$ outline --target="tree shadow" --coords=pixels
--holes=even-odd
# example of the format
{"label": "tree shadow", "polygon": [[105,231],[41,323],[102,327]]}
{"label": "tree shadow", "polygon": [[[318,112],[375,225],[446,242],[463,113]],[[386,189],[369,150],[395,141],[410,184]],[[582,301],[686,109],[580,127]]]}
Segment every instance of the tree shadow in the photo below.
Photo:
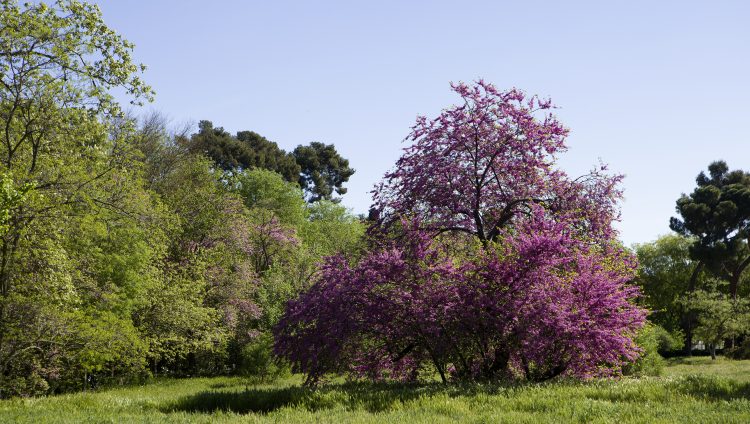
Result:
{"label": "tree shadow", "polygon": [[733,380],[716,376],[696,375],[688,375],[677,380],[671,383],[673,387],[676,391],[695,398],[711,401],[728,401],[740,399],[750,399],[750,383],[743,383]]}
{"label": "tree shadow", "polygon": [[338,384],[330,384],[314,389],[296,386],[283,388],[272,387],[262,388],[247,388],[243,391],[227,391],[211,390],[184,397],[163,409],[166,413],[177,411],[211,413],[218,411],[232,412],[241,414],[252,413],[265,414],[284,407],[303,408],[310,411],[314,411],[343,406],[349,409],[361,409],[373,413],[391,410],[401,403],[405,403],[424,396],[430,396],[442,393],[452,397],[461,396],[468,396],[479,393],[496,393],[503,388],[493,385],[447,385],[440,383],[426,383],[412,384],[396,383],[349,382]]}
{"label": "tree shadow", "polygon": [[212,413],[216,411],[225,411],[243,414],[248,413],[267,413],[280,408],[299,404],[308,394],[308,390],[300,387],[290,387],[281,389],[248,389],[238,392],[219,391],[215,390],[205,391],[192,395],[186,396],[165,408],[165,412],[173,412],[178,411]]}

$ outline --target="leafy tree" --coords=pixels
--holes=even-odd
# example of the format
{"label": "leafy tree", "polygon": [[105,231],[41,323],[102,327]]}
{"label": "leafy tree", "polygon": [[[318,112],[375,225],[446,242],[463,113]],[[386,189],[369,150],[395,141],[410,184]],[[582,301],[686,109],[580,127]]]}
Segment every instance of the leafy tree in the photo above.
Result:
{"label": "leafy tree", "polygon": [[[292,154],[280,149],[276,143],[268,140],[264,137],[252,131],[238,131],[235,137],[257,155],[254,167],[270,170],[276,172],[284,177],[284,179],[290,182],[296,182],[299,177],[300,169]],[[248,165],[244,169],[251,169]]]}
{"label": "leafy tree", "polygon": [[230,134],[220,127],[214,127],[212,122],[204,120],[199,123],[199,132],[192,135],[188,143],[189,151],[204,154],[213,160],[221,169],[229,171],[246,170],[257,168],[265,169],[276,172],[284,177],[287,181],[296,182],[300,174],[300,168],[291,154],[285,152],[275,143],[252,131],[239,131],[235,137]]}
{"label": "leafy tree", "polygon": [[348,190],[342,186],[354,174],[355,170],[349,167],[349,161],[340,156],[333,145],[329,145],[319,142],[312,142],[307,146],[299,145],[293,152],[294,157],[301,170],[299,178],[299,184],[306,193],[308,201],[313,202],[320,200],[333,200],[333,191],[342,196]]}
{"label": "leafy tree", "polygon": [[573,181],[554,168],[555,153],[564,149],[566,131],[552,115],[538,113],[551,107],[551,102],[528,97],[516,90],[502,92],[482,81],[475,85],[455,84],[454,89],[463,99],[462,105],[448,108],[436,119],[419,118],[410,139],[414,141],[375,192],[375,211],[381,227],[372,229],[372,248],[357,262],[339,254],[328,259],[311,289],[290,304],[276,329],[276,352],[306,374],[311,385],[332,371],[376,378],[414,379],[430,363],[443,379],[523,378],[539,381],[562,375],[585,377],[619,372],[624,364],[637,358],[639,351],[632,338],[644,322],[646,312],[632,303],[639,290],[628,284],[634,277],[635,259],[617,243],[610,223],[617,218],[618,178],[595,173]]}
{"label": "leafy tree", "polygon": [[302,192],[296,184],[284,180],[280,174],[264,169],[254,169],[252,170],[244,171],[234,176],[231,181],[233,188],[243,200],[245,205],[250,209],[264,209],[272,212],[281,224],[291,226],[296,228],[301,227],[306,219],[306,210]]}
{"label": "leafy tree", "polygon": [[236,357],[227,358],[232,347],[239,349],[252,338],[249,334],[262,310],[254,300],[258,281],[250,256],[256,251],[249,237],[254,228],[240,197],[228,190],[221,173],[214,171],[210,160],[199,156],[187,156],[175,164],[170,160],[154,162],[155,166],[166,165],[169,169],[150,173],[163,175],[153,187],[162,199],[176,225],[166,227],[170,241],[162,269],[163,277],[148,297],[150,301],[138,315],[139,323],[151,344],[151,367],[161,372],[182,373],[197,373],[222,372],[238,361]]}
{"label": "leafy tree", "polygon": [[[143,203],[126,204],[142,195],[139,185],[130,183],[139,170],[130,167],[132,155],[126,140],[133,127],[126,125],[112,132],[123,114],[109,91],[114,88],[127,92],[136,104],[151,98],[153,92],[139,77],[144,68],[131,60],[132,45],[106,26],[97,7],[75,1],[59,1],[52,6],[43,3],[23,4],[5,0],[0,3],[0,173],[8,177],[3,183],[5,205],[10,204],[0,239],[0,350],[0,388],[2,396],[41,393],[65,386],[78,387],[83,380],[79,374],[125,369],[127,362],[137,374],[143,350],[132,348],[133,358],[118,365],[113,350],[133,341],[128,313],[136,295],[130,273],[119,270],[120,265],[139,263],[132,251],[101,254],[95,248],[87,252],[74,250],[99,236],[94,230],[101,225],[118,228],[124,216],[135,216]],[[90,334],[92,343],[108,338],[112,342],[97,344],[98,358],[91,357],[88,343],[81,343],[82,334]],[[101,318],[101,327],[86,325]],[[138,245],[138,236],[130,238]]]}
{"label": "leafy tree", "polygon": [[121,147],[107,137],[106,129],[100,121],[120,114],[120,109],[108,91],[115,87],[122,88],[136,100],[151,98],[151,89],[140,80],[138,73],[145,68],[132,62],[130,52],[133,46],[106,26],[98,9],[94,6],[73,1],[59,1],[54,8],[42,3],[21,7],[13,1],[3,0],[0,18],[0,68],[2,76],[0,87],[0,113],[3,129],[0,139],[0,154],[5,172],[21,185],[33,183],[44,201],[36,206],[29,205],[17,214],[4,238],[0,250],[0,280],[6,294],[13,279],[14,258],[18,249],[23,230],[39,218],[82,203],[98,201],[86,196],[87,182],[101,178],[118,165],[117,156],[104,157]]}
{"label": "leafy tree", "polygon": [[636,343],[643,349],[641,356],[634,362],[625,366],[623,372],[624,374],[640,376],[649,375],[661,375],[665,362],[663,358],[659,353],[660,335],[664,331],[661,327],[650,322],[647,322],[639,331],[635,339]]}
{"label": "leafy tree", "polygon": [[301,228],[300,235],[305,245],[319,257],[328,256],[340,253],[352,253],[361,250],[363,237],[365,232],[365,226],[357,217],[353,215],[342,205],[326,200],[321,200],[307,205],[308,220]]}
{"label": "leafy tree", "polygon": [[681,330],[685,336],[685,352],[690,354],[693,342],[693,332],[696,318],[694,313],[685,308],[683,299],[696,289],[707,289],[710,278],[704,271],[695,275],[696,261],[691,258],[691,249],[694,243],[693,239],[674,234],[660,237],[654,242],[636,245],[635,248],[639,263],[638,276],[638,283],[642,290],[644,304],[651,312],[649,320],[663,327],[668,331],[673,333]]}
{"label": "leafy tree", "polygon": [[750,266],[750,252],[748,245],[750,234],[750,173],[739,170],[730,171],[725,161],[717,161],[709,164],[709,176],[702,171],[696,179],[697,186],[690,195],[683,194],[677,201],[676,209],[682,218],[670,218],[670,227],[678,233],[697,238],[691,249],[691,256],[698,261],[695,276],[701,266],[707,266],[715,273],[729,281],[729,293],[733,298],[737,297],[739,285],[743,272]]}
{"label": "leafy tree", "polygon": [[698,313],[698,321],[695,330],[696,335],[708,345],[712,359],[716,359],[716,347],[724,341],[731,338],[747,334],[750,329],[750,301],[743,299],[734,299],[730,296],[714,291],[697,290],[690,298],[684,300],[687,307]]}

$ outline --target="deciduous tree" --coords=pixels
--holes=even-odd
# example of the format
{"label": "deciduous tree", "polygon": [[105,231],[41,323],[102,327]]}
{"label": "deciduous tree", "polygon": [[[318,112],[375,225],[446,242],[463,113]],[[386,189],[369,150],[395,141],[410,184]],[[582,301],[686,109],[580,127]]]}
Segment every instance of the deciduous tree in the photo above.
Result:
{"label": "deciduous tree", "polygon": [[445,382],[449,377],[482,379],[523,377],[529,380],[545,380],[562,374],[580,377],[618,373],[623,364],[636,358],[639,351],[631,338],[644,321],[645,311],[631,303],[639,290],[628,283],[634,276],[635,258],[619,245],[610,223],[618,217],[619,176],[607,176],[600,171],[572,180],[555,167],[555,153],[565,150],[566,129],[548,112],[552,103],[514,90],[503,92],[482,81],[474,85],[458,84],[452,86],[464,103],[448,108],[436,119],[419,118],[410,137],[412,144],[374,192],[376,226],[371,251],[354,263],[342,255],[329,258],[314,286],[291,304],[277,328],[276,352],[289,360],[314,383],[328,372],[348,372],[373,378],[414,378],[430,362]]}

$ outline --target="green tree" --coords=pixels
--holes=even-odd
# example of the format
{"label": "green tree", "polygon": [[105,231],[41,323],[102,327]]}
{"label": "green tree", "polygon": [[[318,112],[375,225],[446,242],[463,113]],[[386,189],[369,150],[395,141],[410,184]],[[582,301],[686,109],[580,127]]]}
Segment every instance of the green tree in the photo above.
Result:
{"label": "green tree", "polygon": [[279,148],[277,144],[252,131],[240,131],[234,136],[227,132],[221,127],[214,127],[212,122],[204,120],[199,122],[199,131],[191,136],[187,144],[190,152],[203,154],[212,159],[219,168],[228,171],[237,171],[261,168],[276,172],[284,177],[287,181],[295,182],[299,179],[300,169],[292,155]]}
{"label": "green tree", "polygon": [[687,307],[699,314],[695,334],[708,345],[712,359],[716,359],[716,347],[724,341],[728,339],[747,334],[750,330],[750,301],[743,299],[737,299],[725,294],[714,291],[697,290],[690,298],[685,300]]}
{"label": "green tree", "polygon": [[8,292],[13,276],[14,259],[24,229],[37,219],[97,200],[86,195],[89,185],[120,165],[122,146],[108,137],[106,121],[122,113],[108,90],[117,87],[123,89],[137,102],[151,97],[151,89],[142,82],[138,74],[145,68],[133,62],[130,55],[133,46],[106,26],[102,20],[100,11],[94,6],[74,1],[59,1],[54,8],[42,3],[19,7],[15,1],[3,0],[0,18],[0,124],[0,156],[5,172],[21,185],[33,183],[43,200],[19,210],[0,246],[0,279],[4,293]]}
{"label": "green tree", "polygon": [[692,279],[693,274],[696,268],[696,261],[691,258],[690,250],[695,240],[675,234],[663,236],[652,242],[634,246],[639,261],[638,282],[642,289],[645,306],[650,310],[649,320],[663,327],[669,332],[674,333],[680,330],[685,333],[685,351],[689,352],[692,345],[695,316],[683,306],[682,299],[689,296],[696,288],[705,288],[708,277],[704,272]]}
{"label": "green tree", "polygon": [[354,215],[343,206],[328,200],[321,200],[307,205],[308,220],[300,230],[300,235],[305,245],[319,257],[327,256],[339,253],[356,254],[362,247],[362,242],[365,231],[365,225]]}
{"label": "green tree", "polygon": [[299,145],[293,152],[294,157],[301,168],[299,179],[300,186],[306,193],[308,201],[313,202],[320,200],[334,200],[333,195],[334,191],[341,196],[348,191],[343,186],[356,171],[349,166],[349,161],[341,156],[336,150],[334,145],[329,145],[319,142],[312,142],[307,146]]}
{"label": "green tree", "polygon": [[697,186],[690,195],[683,194],[677,201],[676,209],[682,218],[670,218],[670,227],[679,234],[696,237],[691,250],[691,257],[698,261],[695,276],[703,265],[707,266],[715,273],[729,282],[728,290],[731,297],[736,298],[738,293],[739,285],[743,272],[750,266],[750,250],[748,246],[750,235],[750,173],[740,170],[730,171],[725,161],[715,161],[708,166],[709,176],[702,171],[696,179]]}
{"label": "green tree", "polygon": [[[109,91],[116,88],[129,94],[135,104],[151,98],[152,90],[139,79],[144,67],[131,61],[132,45],[105,25],[98,7],[75,1],[59,1],[52,6],[43,3],[23,4],[2,0],[0,16],[0,172],[8,178],[3,182],[4,200],[13,205],[4,214],[0,246],[0,395],[42,393],[64,385],[61,379],[82,382],[77,373],[116,368],[113,350],[102,350],[101,345],[118,350],[117,335],[134,334],[128,330],[133,297],[139,284],[131,280],[139,268],[123,273],[123,268],[139,262],[132,249],[114,252],[106,245],[92,241],[104,234],[95,230],[103,228],[107,240],[122,236],[115,228],[138,223],[135,217],[146,203],[132,202],[144,194],[134,177],[140,171],[132,165],[132,151],[126,140],[134,128],[123,120],[121,109]],[[100,343],[96,349],[101,355],[98,360],[85,353],[91,344],[83,343],[82,335],[107,335],[112,343]],[[105,316],[111,317],[93,333],[89,324]],[[141,358],[136,348],[129,363],[136,369]],[[128,234],[129,239],[137,246],[139,237]]]}
{"label": "green tree", "polygon": [[275,172],[264,169],[254,169],[241,172],[230,179],[234,189],[241,197],[246,205],[250,210],[261,209],[272,211],[281,224],[297,228],[302,226],[307,217],[307,213],[302,192],[296,183],[285,181],[281,175]]}

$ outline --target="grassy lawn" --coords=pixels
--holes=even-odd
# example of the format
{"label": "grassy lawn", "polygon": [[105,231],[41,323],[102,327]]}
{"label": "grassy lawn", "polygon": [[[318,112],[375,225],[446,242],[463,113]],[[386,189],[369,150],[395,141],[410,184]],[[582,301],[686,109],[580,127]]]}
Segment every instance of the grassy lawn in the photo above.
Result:
{"label": "grassy lawn", "polygon": [[729,378],[742,383],[750,383],[750,360],[740,361],[726,359],[722,357],[717,357],[717,360],[713,361],[708,356],[681,358],[668,359],[668,367],[665,368],[665,376],[681,376],[695,374],[708,375],[712,375]]}
{"label": "grassy lawn", "polygon": [[750,422],[750,361],[731,361],[720,359],[714,363],[708,358],[671,359],[663,377],[581,383],[571,382],[510,386],[444,386],[438,383],[409,386],[393,384],[338,383],[313,391],[300,388],[300,378],[293,377],[270,384],[251,385],[239,378],[199,378],[180,380],[160,380],[146,385],[34,399],[17,399],[0,402],[0,422],[199,422],[203,423],[226,422],[407,422],[504,422],[515,423],[558,422],[724,422]]}

